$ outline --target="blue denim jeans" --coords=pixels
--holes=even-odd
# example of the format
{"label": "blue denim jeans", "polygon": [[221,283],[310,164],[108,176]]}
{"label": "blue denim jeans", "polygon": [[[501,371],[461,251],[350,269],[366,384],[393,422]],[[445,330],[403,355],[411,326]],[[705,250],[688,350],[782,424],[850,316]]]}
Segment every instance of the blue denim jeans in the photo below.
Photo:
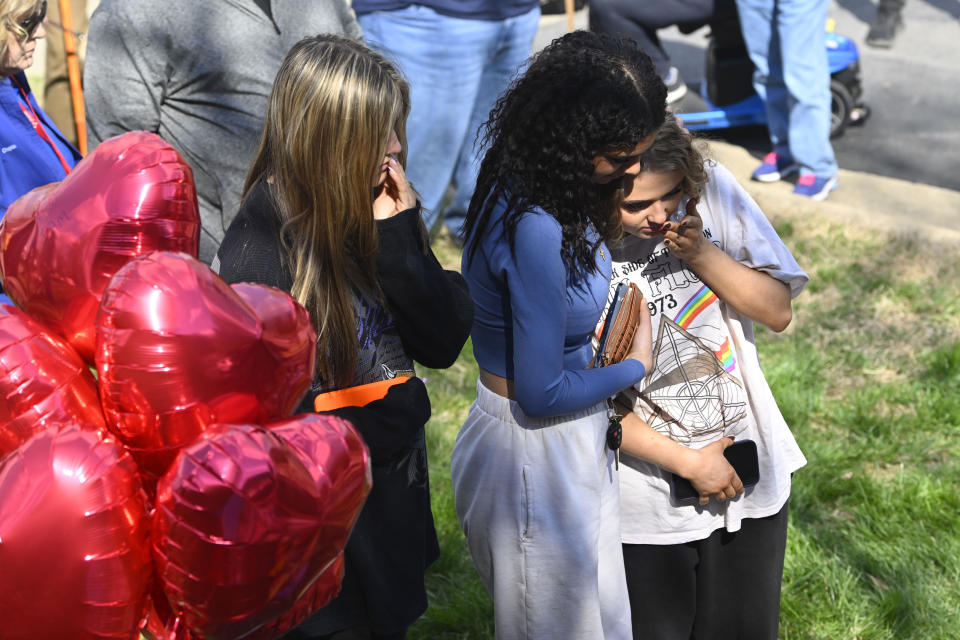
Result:
{"label": "blue denim jeans", "polygon": [[478,130],[513,77],[521,70],[530,54],[540,15],[539,6],[524,14],[503,20],[473,20],[442,15],[427,7],[415,4],[401,10],[366,13],[357,16],[367,43],[395,62],[410,84],[412,107],[407,123],[407,175],[420,195],[425,223],[432,230],[437,221],[444,195],[452,179],[457,194],[444,213],[444,218],[452,233],[459,234],[473,193],[482,157],[475,143]]}
{"label": "blue denim jeans", "polygon": [[754,87],[765,102],[772,147],[776,153],[799,164],[803,173],[812,173],[818,177],[831,177],[837,173],[837,166],[829,139],[831,108],[825,34],[826,17],[830,0],[737,0],[742,29],[750,57],[755,66]]}
{"label": "blue denim jeans", "polygon": [[672,0],[668,2],[655,2],[639,0],[591,0],[589,12],[590,31],[632,38],[651,59],[658,74],[663,78],[667,76],[672,63],[657,34],[657,30],[680,24],[703,25],[720,15],[733,14],[733,3],[729,0]]}

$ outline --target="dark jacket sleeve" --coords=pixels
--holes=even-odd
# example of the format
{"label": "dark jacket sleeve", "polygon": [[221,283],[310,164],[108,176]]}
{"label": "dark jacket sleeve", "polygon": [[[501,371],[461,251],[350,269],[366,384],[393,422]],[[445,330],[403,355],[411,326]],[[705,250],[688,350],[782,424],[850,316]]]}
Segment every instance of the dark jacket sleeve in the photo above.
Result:
{"label": "dark jacket sleeve", "polygon": [[455,362],[470,332],[473,318],[473,303],[466,283],[460,274],[442,268],[421,231],[420,210],[419,205],[389,218],[376,221],[380,245],[377,263],[379,280],[405,349],[414,360],[430,368],[447,368]]}
{"label": "dark jacket sleeve", "polygon": [[262,184],[258,184],[241,206],[225,235],[217,254],[220,263],[218,273],[223,280],[229,284],[244,282],[267,285],[290,293],[292,282],[284,263],[280,239],[280,223],[275,209]]}
{"label": "dark jacket sleeve", "polygon": [[429,399],[424,383],[420,378],[412,377],[405,382],[390,387],[385,397],[362,406],[340,408],[326,413],[340,417],[350,422],[360,433],[369,449],[372,463],[376,465],[389,461],[404,449],[408,449],[417,433],[422,430],[431,414]]}

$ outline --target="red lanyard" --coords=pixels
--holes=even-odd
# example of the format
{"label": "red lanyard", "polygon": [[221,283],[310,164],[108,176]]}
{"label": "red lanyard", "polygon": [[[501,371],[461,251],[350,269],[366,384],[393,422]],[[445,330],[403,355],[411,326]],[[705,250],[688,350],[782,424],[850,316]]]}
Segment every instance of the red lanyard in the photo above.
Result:
{"label": "red lanyard", "polygon": [[71,172],[71,167],[67,162],[58,147],[52,140],[46,131],[31,104],[28,95],[25,90],[20,84],[15,77],[11,76],[11,80],[15,83],[24,99],[25,104],[19,104],[20,108],[39,136],[48,143],[56,154],[67,175]]}

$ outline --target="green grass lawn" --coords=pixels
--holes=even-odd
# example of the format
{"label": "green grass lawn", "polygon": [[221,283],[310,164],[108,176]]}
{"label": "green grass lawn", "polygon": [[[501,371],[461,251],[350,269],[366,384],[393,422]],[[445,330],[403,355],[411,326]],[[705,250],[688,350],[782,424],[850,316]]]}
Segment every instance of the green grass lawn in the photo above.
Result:
{"label": "green grass lawn", "polygon": [[[812,278],[809,287],[794,303],[795,319],[787,331],[779,335],[758,327],[758,345],[766,376],[809,463],[794,478],[783,588],[780,638],[790,639],[863,640],[960,639],[960,291],[960,252],[956,246],[935,246],[910,235],[885,236],[810,219],[774,221],[779,233]],[[476,575],[455,516],[448,461],[457,432],[474,396],[476,366],[469,343],[452,369],[425,372],[434,409],[428,435],[434,513],[441,545],[441,557],[428,574],[431,607],[411,631],[411,639],[493,638],[492,605]],[[459,264],[459,253],[443,236],[434,246],[445,265]]]}

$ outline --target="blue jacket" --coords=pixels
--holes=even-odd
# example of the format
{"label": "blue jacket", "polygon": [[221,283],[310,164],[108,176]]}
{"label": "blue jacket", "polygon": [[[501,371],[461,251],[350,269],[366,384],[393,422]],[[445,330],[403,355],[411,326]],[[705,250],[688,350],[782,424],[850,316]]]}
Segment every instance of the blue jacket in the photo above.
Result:
{"label": "blue jacket", "polygon": [[[0,217],[5,215],[7,208],[18,198],[36,187],[62,180],[67,175],[56,154],[47,142],[38,135],[21,109],[22,96],[16,84],[9,78],[0,78]],[[80,153],[70,144],[48,116],[41,110],[32,93],[24,73],[20,72],[14,77],[26,91],[30,103],[51,139],[58,147],[66,162],[72,167],[81,159]]]}

